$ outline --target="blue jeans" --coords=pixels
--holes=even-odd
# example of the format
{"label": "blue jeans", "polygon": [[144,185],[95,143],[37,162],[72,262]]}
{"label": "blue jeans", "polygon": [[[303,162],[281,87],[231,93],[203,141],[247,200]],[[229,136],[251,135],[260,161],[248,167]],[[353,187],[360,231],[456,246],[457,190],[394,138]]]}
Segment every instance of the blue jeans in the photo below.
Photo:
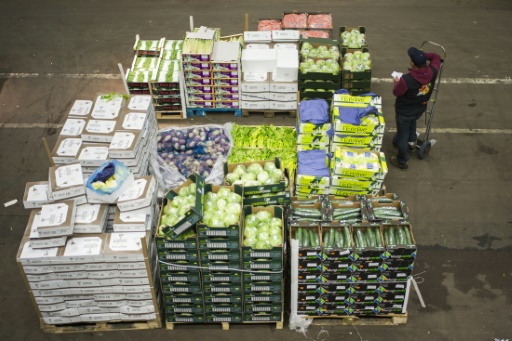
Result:
{"label": "blue jeans", "polygon": [[408,142],[416,142],[417,138],[416,131],[416,121],[423,115],[413,116],[407,116],[396,114],[397,140],[398,153],[397,158],[399,162],[403,163],[407,163],[409,159],[408,150]]}

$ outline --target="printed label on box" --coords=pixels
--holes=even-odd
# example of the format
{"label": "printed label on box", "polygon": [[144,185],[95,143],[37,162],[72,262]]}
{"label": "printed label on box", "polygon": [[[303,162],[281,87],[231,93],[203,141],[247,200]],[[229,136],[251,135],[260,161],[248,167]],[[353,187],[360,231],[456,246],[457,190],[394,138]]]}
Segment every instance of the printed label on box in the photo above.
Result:
{"label": "printed label on box", "polygon": [[90,133],[103,134],[108,134],[114,131],[116,123],[116,121],[110,120],[91,120],[87,122],[86,131]]}
{"label": "printed label on box", "polygon": [[57,226],[63,224],[66,220],[69,208],[67,204],[63,203],[59,203],[55,204],[51,204],[43,205],[41,209],[40,218],[38,225],[38,227],[44,227]]}
{"label": "printed label on box", "polygon": [[128,233],[111,233],[110,243],[109,246],[111,250],[118,251],[137,251],[142,249],[141,238],[144,238],[146,234],[145,232],[132,232]]}
{"label": "printed label on box", "polygon": [[132,184],[129,189],[128,189],[122,193],[118,200],[118,202],[122,202],[136,199],[140,197],[144,192],[144,190],[147,184],[147,180],[143,178],[141,179],[136,179]]}
{"label": "printed label on box", "polygon": [[93,221],[97,220],[101,206],[101,204],[85,204],[77,207],[76,210],[75,223],[84,224],[92,223]]}
{"label": "printed label on box", "polygon": [[122,125],[123,129],[134,130],[142,130],[143,127],[146,120],[146,114],[142,113],[128,113],[124,118]]}
{"label": "printed label on box", "polygon": [[135,135],[131,133],[125,132],[116,132],[113,137],[110,146],[111,149],[129,149],[132,145],[135,138]]}
{"label": "printed label on box", "polygon": [[132,97],[127,107],[131,110],[147,110],[149,106],[151,103],[151,96],[136,96]]}
{"label": "printed label on box", "polygon": [[38,249],[34,249],[31,247],[29,242],[27,242],[24,246],[20,256],[21,259],[42,258],[53,257],[57,256],[58,248],[50,248]]}
{"label": "printed label on box", "polygon": [[85,120],[81,119],[73,119],[69,118],[71,119],[67,119],[60,133],[61,136],[79,136],[82,132],[85,126]]}
{"label": "printed label on box", "polygon": [[146,214],[142,213],[134,213],[133,211],[130,211],[126,212],[121,212],[119,217],[121,221],[128,223],[137,222],[145,222],[146,220]]}
{"label": "printed label on box", "polygon": [[79,185],[83,185],[84,181],[82,173],[81,164],[71,164],[73,165],[68,165],[57,168],[55,172],[56,184],[57,186],[62,188],[75,186]]}
{"label": "printed label on box", "polygon": [[63,140],[62,141],[59,146],[56,153],[60,156],[75,156],[80,148],[82,143],[82,139],[78,138],[67,138]]}
{"label": "printed label on box", "polygon": [[78,155],[78,160],[107,160],[108,158],[108,147],[85,147],[81,152],[79,156]]}
{"label": "printed label on box", "polygon": [[69,113],[70,116],[86,116],[89,114],[92,107],[93,102],[89,100],[76,100],[73,105]]}
{"label": "printed label on box", "polygon": [[64,252],[64,256],[75,256],[88,255],[86,256],[98,255],[101,253],[102,247],[102,239],[98,237],[80,237],[78,238],[73,238],[68,241]]}

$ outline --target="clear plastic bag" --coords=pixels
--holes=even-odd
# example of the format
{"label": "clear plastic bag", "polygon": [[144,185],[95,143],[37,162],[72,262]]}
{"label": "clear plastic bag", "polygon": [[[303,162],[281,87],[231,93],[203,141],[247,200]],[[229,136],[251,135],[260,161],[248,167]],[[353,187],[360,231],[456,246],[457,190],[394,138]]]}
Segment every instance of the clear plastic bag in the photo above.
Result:
{"label": "clear plastic bag", "polygon": [[[178,187],[186,181],[187,179],[180,171],[176,165],[165,161],[158,153],[156,147],[152,149],[150,157],[150,171],[158,181],[161,191],[166,192],[170,189]],[[228,159],[233,146],[233,139],[231,133],[233,124],[229,122],[223,125],[208,125],[188,126],[184,127],[182,126],[168,127],[159,131],[159,135],[164,132],[173,130],[178,131],[185,131],[194,128],[222,128],[225,136],[229,139],[229,151],[225,153],[222,157],[218,157],[211,168],[209,175],[205,179],[206,183],[217,185],[223,185],[224,181],[224,176],[223,165]]]}

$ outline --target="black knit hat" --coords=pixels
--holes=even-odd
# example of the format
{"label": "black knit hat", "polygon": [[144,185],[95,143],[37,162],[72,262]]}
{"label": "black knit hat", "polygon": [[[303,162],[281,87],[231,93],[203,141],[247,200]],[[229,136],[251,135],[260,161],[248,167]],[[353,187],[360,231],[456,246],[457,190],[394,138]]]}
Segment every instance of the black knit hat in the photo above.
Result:
{"label": "black knit hat", "polygon": [[425,56],[423,52],[414,47],[412,47],[408,49],[408,54],[412,62],[418,67],[425,66],[427,62],[427,58]]}

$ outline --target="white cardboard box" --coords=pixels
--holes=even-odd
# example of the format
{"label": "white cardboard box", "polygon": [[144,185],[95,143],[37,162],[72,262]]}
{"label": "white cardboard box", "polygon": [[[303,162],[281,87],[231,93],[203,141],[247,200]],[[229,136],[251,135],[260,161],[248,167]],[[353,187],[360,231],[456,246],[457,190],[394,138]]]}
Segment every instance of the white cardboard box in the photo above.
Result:
{"label": "white cardboard box", "polygon": [[112,99],[103,99],[101,94],[97,98],[93,109],[91,113],[92,118],[97,119],[106,120],[115,119],[118,115],[123,103],[123,98],[119,97]]}
{"label": "white cardboard box", "polygon": [[36,182],[28,182],[26,185],[23,200],[24,208],[27,209],[36,208],[40,208],[42,205],[47,204],[52,202],[52,200],[48,198],[48,181],[40,181]]}
{"label": "white cardboard box", "polygon": [[297,93],[295,92],[288,93],[280,92],[269,92],[269,99],[273,101],[297,101]]}
{"label": "white cardboard box", "polygon": [[269,49],[271,48],[271,44],[265,43],[249,43],[251,44],[246,44],[244,47],[244,49]]}
{"label": "white cardboard box", "polygon": [[154,111],[153,103],[152,101],[152,97],[149,95],[131,95],[128,105],[128,110],[141,111],[148,113]]}
{"label": "white cardboard box", "polygon": [[115,216],[113,222],[113,228],[114,232],[143,232],[151,228],[152,220],[152,216],[138,210],[122,212],[118,209],[115,213]]}
{"label": "white cardboard box", "polygon": [[285,43],[277,43],[273,45],[274,49],[287,49],[299,51],[299,45],[298,43],[288,42],[289,43],[283,42]]}
{"label": "white cardboard box", "polygon": [[76,161],[77,154],[83,141],[80,137],[59,137],[52,152],[52,159],[56,164],[61,163],[71,163]]}
{"label": "white cardboard box", "polygon": [[246,93],[248,92],[242,92],[241,95],[241,100],[244,101],[268,101],[270,98],[270,93],[268,92],[252,92]]}
{"label": "white cardboard box", "polygon": [[245,72],[263,73],[268,72],[274,72],[276,65],[276,50],[272,49],[244,49],[242,52],[242,71]]}
{"label": "white cardboard box", "polygon": [[241,84],[240,89],[242,93],[246,93],[250,92],[255,93],[268,92],[270,88],[269,81],[267,80],[268,81],[258,82],[248,82],[242,81]]}
{"label": "white cardboard box", "polygon": [[272,36],[272,41],[275,42],[298,42],[300,38],[300,34],[299,30],[273,30],[271,34]]}
{"label": "white cardboard box", "polygon": [[247,43],[252,43],[256,42],[269,43],[272,41],[272,35],[270,31],[245,31],[244,34],[244,42]]}
{"label": "white cardboard box", "polygon": [[50,272],[54,269],[50,266],[46,269],[40,266],[29,266],[26,264],[31,264],[31,261],[45,261],[57,258],[60,249],[56,247],[55,248],[37,249],[33,249],[30,245],[30,240],[28,237],[24,237],[21,242],[18,251],[17,257],[17,261],[24,265],[25,272],[31,274],[41,273],[37,270],[51,270],[45,272]]}
{"label": "white cardboard box", "polygon": [[241,104],[241,108],[244,109],[269,109],[270,107],[270,101],[243,101],[242,99]]}
{"label": "white cardboard box", "polygon": [[297,101],[290,101],[286,102],[282,101],[270,101],[270,109],[281,110],[296,110],[297,108]]}
{"label": "white cardboard box", "polygon": [[149,114],[142,112],[126,112],[122,113],[118,121],[118,124],[115,131],[124,130],[131,130],[142,131],[150,125],[154,124],[147,119]]}
{"label": "white cardboard box", "polygon": [[81,135],[82,140],[85,142],[97,142],[110,143],[112,139],[115,132],[117,121],[116,119],[107,120],[105,119],[101,120],[92,118],[87,120],[86,125]]}
{"label": "white cardboard box", "polygon": [[88,116],[92,108],[93,102],[89,100],[75,100],[75,101],[68,115],[71,116],[84,117]]}
{"label": "white cardboard box", "polygon": [[240,42],[235,42],[215,41],[213,48],[211,62],[238,62],[240,55]]}
{"label": "white cardboard box", "polygon": [[278,81],[292,82],[297,81],[298,77],[299,58],[296,50],[286,49],[276,49],[276,67],[275,71],[273,75],[273,80]]}
{"label": "white cardboard box", "polygon": [[73,233],[73,229],[75,217],[75,202],[71,199],[66,201],[58,202],[56,203],[43,205],[41,209],[39,222],[37,226],[37,232],[40,238],[71,235]]}
{"label": "white cardboard box", "polygon": [[298,83],[296,82],[285,82],[273,80],[269,81],[270,92],[284,92],[289,93],[298,91]]}
{"label": "white cardboard box", "polygon": [[66,199],[85,194],[84,180],[80,163],[71,163],[71,164],[49,167],[48,193],[48,197],[54,200]]}
{"label": "white cardboard box", "polygon": [[104,204],[85,204],[77,207],[76,209],[74,229],[73,232],[78,234],[87,233],[102,233],[106,226],[107,213],[108,209],[108,205]]}
{"label": "white cardboard box", "polygon": [[123,212],[132,210],[136,210],[141,208],[149,206],[153,200],[155,194],[156,188],[156,179],[152,176],[143,176],[145,177],[136,178],[130,187],[121,193],[121,194],[117,201],[117,205],[120,211]]}
{"label": "white cardboard box", "polygon": [[83,143],[78,153],[77,158],[81,165],[85,167],[99,167],[104,163],[109,160],[109,144],[103,143]]}
{"label": "white cardboard box", "polygon": [[112,140],[109,146],[109,154],[110,158],[115,159],[134,158],[137,154],[141,145],[141,132],[135,131],[116,131],[113,136]]}
{"label": "white cardboard box", "polygon": [[103,252],[106,236],[105,234],[91,234],[89,235],[79,235],[68,238],[62,258],[70,261],[68,262],[80,262],[103,261]]}
{"label": "white cardboard box", "polygon": [[86,122],[86,120],[82,118],[68,118],[65,122],[60,132],[60,136],[79,137],[80,137],[81,134],[85,126]]}
{"label": "white cardboard box", "polygon": [[125,232],[119,233],[111,233],[107,235],[107,240],[104,249],[105,262],[125,262],[144,261],[144,256],[142,246],[143,239],[146,244],[150,236],[145,232]]}

